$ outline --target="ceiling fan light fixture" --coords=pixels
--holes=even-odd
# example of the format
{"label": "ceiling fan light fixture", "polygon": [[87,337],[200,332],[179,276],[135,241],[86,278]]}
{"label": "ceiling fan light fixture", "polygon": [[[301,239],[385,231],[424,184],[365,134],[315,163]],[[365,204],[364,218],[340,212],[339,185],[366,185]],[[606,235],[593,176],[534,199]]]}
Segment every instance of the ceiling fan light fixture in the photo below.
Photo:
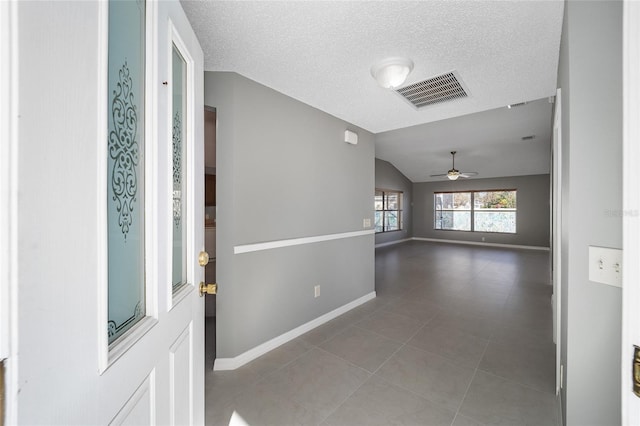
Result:
{"label": "ceiling fan light fixture", "polygon": [[444,177],[446,176],[449,180],[454,181],[460,178],[468,178],[473,176],[477,176],[479,174],[476,172],[461,172],[457,169],[455,169],[455,157],[456,151],[451,151],[452,159],[452,169],[449,169],[446,174],[434,174],[429,177]]}
{"label": "ceiling fan light fixture", "polygon": [[407,58],[399,57],[391,57],[385,59],[371,67],[371,74],[382,88],[392,89],[398,87],[403,84],[414,66],[413,61]]}
{"label": "ceiling fan light fixture", "polygon": [[449,170],[447,174],[447,178],[450,180],[456,180],[459,178],[460,174],[461,173],[457,170],[454,169],[450,170]]}

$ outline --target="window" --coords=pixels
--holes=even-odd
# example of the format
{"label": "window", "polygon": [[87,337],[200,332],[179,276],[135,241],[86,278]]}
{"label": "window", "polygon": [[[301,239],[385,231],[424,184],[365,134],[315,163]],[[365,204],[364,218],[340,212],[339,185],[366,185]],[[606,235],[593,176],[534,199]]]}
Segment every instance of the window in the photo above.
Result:
{"label": "window", "polygon": [[470,192],[456,192],[454,193],[438,193],[434,194],[435,212],[435,229],[450,230],[456,230],[471,231],[471,210],[472,200]]}
{"label": "window", "polygon": [[516,233],[516,190],[492,190],[486,191],[451,192],[434,193],[434,230],[453,230],[479,232]]}
{"label": "window", "polygon": [[402,230],[402,215],[403,193],[399,191],[393,191],[376,189],[374,202],[375,210],[375,233],[384,232]]}
{"label": "window", "polygon": [[145,275],[145,192],[146,180],[145,159],[146,144],[145,125],[146,28],[146,7],[144,2],[132,2],[110,1],[108,7],[108,98],[107,183],[108,283],[108,322],[105,326],[109,344],[113,343],[147,315],[146,310],[147,303]]}
{"label": "window", "polygon": [[474,192],[474,231],[481,232],[516,233],[516,190],[511,191],[496,191]]}

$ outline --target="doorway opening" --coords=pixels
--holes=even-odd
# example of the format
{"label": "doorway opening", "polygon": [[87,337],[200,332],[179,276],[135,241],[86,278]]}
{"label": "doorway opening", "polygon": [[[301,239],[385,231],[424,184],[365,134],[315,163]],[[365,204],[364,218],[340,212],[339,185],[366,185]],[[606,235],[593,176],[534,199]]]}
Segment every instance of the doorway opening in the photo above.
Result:
{"label": "doorway opening", "polygon": [[[217,116],[215,107],[204,106],[204,135],[205,167],[204,182],[205,192],[204,203],[205,215],[204,232],[205,250],[209,255],[210,260],[205,269],[205,283],[216,283],[216,138]],[[212,369],[216,358],[216,295],[208,295],[205,299],[205,369]]]}

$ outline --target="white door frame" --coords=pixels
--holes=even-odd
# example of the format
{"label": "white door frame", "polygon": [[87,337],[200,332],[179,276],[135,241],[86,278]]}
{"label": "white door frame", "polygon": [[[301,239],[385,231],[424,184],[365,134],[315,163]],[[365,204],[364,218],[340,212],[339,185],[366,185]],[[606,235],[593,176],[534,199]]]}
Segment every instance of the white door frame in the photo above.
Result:
{"label": "white door frame", "polygon": [[560,392],[562,381],[561,354],[562,347],[561,346],[562,339],[561,328],[561,312],[562,260],[561,256],[562,250],[562,234],[561,230],[562,220],[562,123],[561,111],[562,107],[561,90],[559,87],[556,92],[555,103],[555,111],[553,124],[552,171],[552,184],[553,188],[552,197],[552,262],[553,268],[552,272],[553,294],[553,317],[554,323],[553,336],[556,347],[556,396]]}
{"label": "white door frame", "polygon": [[625,0],[623,6],[623,214],[623,262],[624,268],[622,292],[622,364],[621,368],[622,380],[622,421],[624,425],[640,425],[640,399],[632,393],[632,372],[633,344],[640,345],[640,277],[640,215],[640,140],[640,67],[640,3],[632,0]]}
{"label": "white door frame", "polygon": [[17,265],[17,211],[17,131],[16,119],[18,110],[16,92],[18,75],[16,71],[17,57],[17,31],[16,5],[13,0],[0,2],[0,94],[0,166],[0,362],[5,360],[5,424],[15,424],[17,417],[15,399],[17,394],[16,355],[16,343],[13,339],[17,337],[15,330],[17,326],[17,281],[16,277]]}

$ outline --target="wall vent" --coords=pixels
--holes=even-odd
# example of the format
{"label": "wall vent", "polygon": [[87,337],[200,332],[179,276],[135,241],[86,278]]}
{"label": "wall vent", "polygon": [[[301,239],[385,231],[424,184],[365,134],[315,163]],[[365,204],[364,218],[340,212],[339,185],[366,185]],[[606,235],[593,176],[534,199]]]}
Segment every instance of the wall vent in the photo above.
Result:
{"label": "wall vent", "polygon": [[422,108],[426,106],[442,102],[468,97],[468,93],[456,71],[452,71],[444,74],[397,89],[396,92],[418,109]]}
{"label": "wall vent", "polygon": [[536,136],[534,135],[528,135],[530,136],[525,136],[521,138],[522,141],[526,141],[535,139]]}

